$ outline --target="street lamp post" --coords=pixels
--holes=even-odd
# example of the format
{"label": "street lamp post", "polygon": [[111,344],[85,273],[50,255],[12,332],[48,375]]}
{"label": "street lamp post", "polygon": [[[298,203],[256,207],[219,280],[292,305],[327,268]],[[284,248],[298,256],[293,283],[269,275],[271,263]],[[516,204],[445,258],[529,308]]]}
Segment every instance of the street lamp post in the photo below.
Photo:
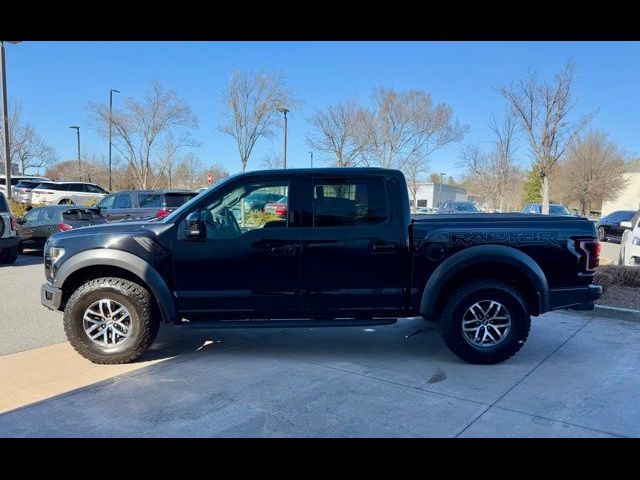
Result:
{"label": "street lamp post", "polygon": [[310,167],[313,168],[313,152],[311,151],[309,151],[310,157]]}
{"label": "street lamp post", "polygon": [[81,169],[81,160],[80,139],[80,127],[78,126],[71,126],[68,128],[75,129],[76,129],[77,135],[77,148],[78,162],[79,174],[79,178],[80,182],[82,180]]}
{"label": "street lamp post", "polygon": [[[7,96],[6,72],[5,49],[5,41],[0,41],[0,58],[1,68],[2,90],[2,106],[3,120],[2,124],[5,164],[5,178],[7,194],[7,198],[12,199],[11,178],[10,140],[9,133],[9,118]],[[11,41],[7,43],[17,44],[17,41]]]}
{"label": "street lamp post", "polygon": [[109,105],[109,154],[108,158],[109,180],[109,191],[113,190],[112,189],[112,101],[113,93],[121,93],[115,89],[110,89],[109,98],[110,96]]}
{"label": "street lamp post", "polygon": [[284,167],[286,170],[287,166],[287,114],[289,110],[283,107],[276,109],[284,114],[284,158],[283,156],[284,163]]}
{"label": "street lamp post", "polygon": [[441,198],[442,188],[443,178],[446,173],[440,173],[440,178],[439,193],[439,197],[438,199],[439,205],[437,206],[441,206],[442,203]]}

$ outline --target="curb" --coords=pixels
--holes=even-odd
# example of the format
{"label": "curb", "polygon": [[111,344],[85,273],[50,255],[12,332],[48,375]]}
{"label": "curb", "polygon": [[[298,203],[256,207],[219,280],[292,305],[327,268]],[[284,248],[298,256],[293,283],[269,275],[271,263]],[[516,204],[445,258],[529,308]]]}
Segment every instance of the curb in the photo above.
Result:
{"label": "curb", "polygon": [[602,317],[613,318],[619,320],[631,321],[640,323],[640,310],[637,310],[596,304],[594,310],[590,311],[582,311],[581,313],[591,317]]}

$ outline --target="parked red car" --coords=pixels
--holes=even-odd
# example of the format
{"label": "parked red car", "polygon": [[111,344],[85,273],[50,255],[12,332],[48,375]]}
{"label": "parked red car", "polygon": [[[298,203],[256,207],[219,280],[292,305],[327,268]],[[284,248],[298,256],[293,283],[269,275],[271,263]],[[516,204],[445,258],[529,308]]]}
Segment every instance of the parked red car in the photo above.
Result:
{"label": "parked red car", "polygon": [[269,213],[274,214],[280,217],[285,218],[287,214],[288,208],[288,197],[285,196],[279,199],[275,202],[272,202],[265,204],[264,211],[265,213]]}

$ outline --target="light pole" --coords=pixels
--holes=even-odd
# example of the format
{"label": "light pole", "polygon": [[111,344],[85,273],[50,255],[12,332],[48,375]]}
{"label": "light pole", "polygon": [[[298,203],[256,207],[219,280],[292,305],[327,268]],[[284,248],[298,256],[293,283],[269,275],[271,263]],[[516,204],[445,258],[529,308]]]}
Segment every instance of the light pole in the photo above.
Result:
{"label": "light pole", "polygon": [[310,167],[313,168],[313,152],[311,151],[309,151],[310,157]]}
{"label": "light pole", "polygon": [[439,204],[438,206],[440,207],[442,203],[441,198],[442,188],[443,178],[446,173],[440,173],[440,179],[439,192],[439,196],[438,200]]}
{"label": "light pole", "polygon": [[286,170],[287,166],[287,114],[289,110],[283,107],[278,107],[280,108],[276,109],[284,114],[284,167]]}
{"label": "light pole", "polygon": [[117,89],[110,89],[109,98],[110,96],[109,105],[109,157],[108,161],[109,177],[109,190],[111,193],[112,187],[112,96],[113,92],[120,93]]}
{"label": "light pole", "polygon": [[[10,140],[9,135],[9,118],[7,96],[6,72],[5,49],[5,41],[0,41],[0,58],[1,68],[2,92],[3,134],[3,138],[5,162],[5,178],[7,194],[7,198],[12,199],[11,178]],[[13,41],[9,41],[8,43],[16,44],[21,42]]]}
{"label": "light pole", "polygon": [[78,162],[79,174],[79,178],[80,182],[82,180],[81,169],[81,165],[80,134],[80,127],[78,126],[71,126],[68,128],[75,129],[76,129],[77,135],[77,146]]}

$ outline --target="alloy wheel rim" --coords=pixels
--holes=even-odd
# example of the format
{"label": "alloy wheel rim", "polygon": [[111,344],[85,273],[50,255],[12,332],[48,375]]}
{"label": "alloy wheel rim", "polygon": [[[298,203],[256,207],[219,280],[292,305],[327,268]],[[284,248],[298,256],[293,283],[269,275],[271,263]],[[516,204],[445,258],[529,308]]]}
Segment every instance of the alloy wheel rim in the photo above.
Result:
{"label": "alloy wheel rim", "polygon": [[131,332],[132,322],[131,316],[128,310],[120,303],[111,299],[104,298],[97,301],[90,305],[85,311],[83,317],[83,328],[85,333],[92,342],[102,347],[113,347],[119,345],[127,340]]}
{"label": "alloy wheel rim", "polygon": [[462,322],[462,331],[465,339],[471,346],[483,348],[492,347],[502,342],[507,336],[511,328],[511,318],[508,310],[504,305],[494,300],[482,300],[475,303],[466,310]]}

